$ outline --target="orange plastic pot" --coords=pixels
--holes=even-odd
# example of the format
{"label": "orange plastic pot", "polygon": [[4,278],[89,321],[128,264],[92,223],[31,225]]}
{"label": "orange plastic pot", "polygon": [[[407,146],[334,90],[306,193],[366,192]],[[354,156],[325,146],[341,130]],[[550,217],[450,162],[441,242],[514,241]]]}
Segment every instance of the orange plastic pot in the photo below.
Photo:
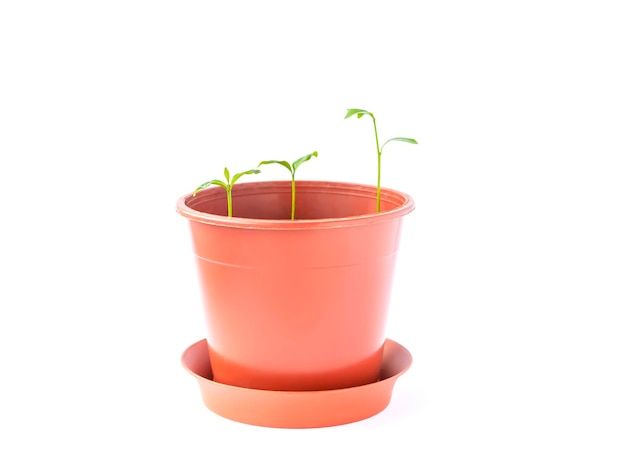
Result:
{"label": "orange plastic pot", "polygon": [[297,181],[296,220],[290,220],[291,183],[286,181],[240,183],[233,187],[233,218],[227,217],[226,191],[217,186],[179,199],[176,210],[189,220],[204,304],[208,347],[214,381],[227,385],[270,390],[324,390],[352,387],[378,381],[381,367],[388,307],[403,217],[414,209],[414,201],[406,194],[388,189],[381,190],[381,213],[375,213],[376,187],[336,182]]}

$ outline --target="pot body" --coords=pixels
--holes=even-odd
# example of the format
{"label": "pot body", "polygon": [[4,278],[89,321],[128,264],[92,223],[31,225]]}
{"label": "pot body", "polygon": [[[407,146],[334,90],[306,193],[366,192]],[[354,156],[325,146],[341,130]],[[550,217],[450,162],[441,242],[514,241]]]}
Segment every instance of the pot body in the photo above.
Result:
{"label": "pot body", "polygon": [[368,384],[379,379],[389,300],[403,217],[414,208],[413,200],[406,194],[386,189],[381,192],[381,213],[375,213],[376,187],[334,182],[296,182],[296,220],[290,220],[291,182],[238,183],[233,189],[233,218],[226,217],[226,190],[216,187],[179,199],[177,211],[189,219],[205,311],[208,344],[214,380],[228,385],[271,390],[326,390]]}

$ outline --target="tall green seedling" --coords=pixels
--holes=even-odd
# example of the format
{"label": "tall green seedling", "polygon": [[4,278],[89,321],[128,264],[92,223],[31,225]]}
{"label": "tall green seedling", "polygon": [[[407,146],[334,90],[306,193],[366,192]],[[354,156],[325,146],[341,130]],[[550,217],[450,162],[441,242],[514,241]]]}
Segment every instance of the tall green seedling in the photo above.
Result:
{"label": "tall green seedling", "polygon": [[232,217],[232,187],[243,175],[256,174],[260,173],[260,170],[256,169],[249,170],[233,175],[231,181],[231,176],[227,166],[224,169],[224,176],[226,181],[216,179],[203,183],[194,190],[193,195],[195,196],[198,191],[205,189],[212,185],[217,185],[222,187],[226,190],[227,196],[227,201],[228,217]]}
{"label": "tall green seedling", "polygon": [[359,119],[365,115],[367,115],[371,117],[373,121],[376,142],[377,154],[377,191],[376,212],[380,212],[381,175],[381,158],[383,149],[389,142],[396,141],[405,142],[413,144],[419,144],[414,138],[399,137],[395,137],[388,140],[381,146],[379,146],[379,141],[375,116],[373,113],[362,109],[348,109],[344,120],[354,115]]}
{"label": "tall green seedling", "polygon": [[311,153],[298,159],[291,164],[286,161],[270,160],[260,162],[258,166],[269,164],[278,164],[288,169],[291,175],[291,219],[294,220],[295,218],[295,201],[296,195],[295,174],[298,167],[303,163],[309,160],[313,157],[317,157],[319,152],[315,151]]}

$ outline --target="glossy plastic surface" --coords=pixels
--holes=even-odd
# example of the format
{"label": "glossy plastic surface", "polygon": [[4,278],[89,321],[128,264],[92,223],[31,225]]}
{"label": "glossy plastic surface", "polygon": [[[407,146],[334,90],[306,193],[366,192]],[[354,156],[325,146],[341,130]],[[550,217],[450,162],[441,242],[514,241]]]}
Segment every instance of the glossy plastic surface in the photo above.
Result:
{"label": "glossy plastic surface", "polygon": [[375,213],[376,187],[332,182],[297,182],[296,220],[290,220],[290,182],[239,183],[233,190],[233,218],[226,217],[226,192],[218,187],[208,189],[195,196],[187,195],[178,201],[178,212],[189,219],[205,311],[207,332],[215,380],[229,385],[261,389],[286,390],[318,390],[357,386],[375,381],[379,376],[392,281],[401,228],[401,218],[415,207],[409,195],[386,189],[382,194],[381,213]]}
{"label": "glossy plastic surface", "polygon": [[387,407],[390,401],[394,385],[398,378],[408,370],[412,363],[412,357],[408,350],[401,345],[388,339],[384,346],[380,380],[370,384],[342,389],[319,391],[278,391],[251,389],[226,385],[214,382],[206,339],[199,341],[189,347],[182,355],[182,364],[198,381],[203,401],[207,408],[219,415],[235,421],[260,426],[286,428],[309,428],[334,426],[359,421],[379,413]]}

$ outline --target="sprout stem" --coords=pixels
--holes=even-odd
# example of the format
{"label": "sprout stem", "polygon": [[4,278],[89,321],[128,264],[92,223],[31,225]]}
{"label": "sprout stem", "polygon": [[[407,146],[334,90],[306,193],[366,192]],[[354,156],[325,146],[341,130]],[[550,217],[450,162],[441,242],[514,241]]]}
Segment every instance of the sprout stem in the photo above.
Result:
{"label": "sprout stem", "polygon": [[295,197],[296,193],[295,174],[295,169],[292,174],[292,178],[291,189],[292,193],[291,194],[291,220],[295,220]]}
{"label": "sprout stem", "polygon": [[381,160],[382,150],[380,149],[376,123],[376,120],[373,114],[370,115],[372,119],[375,133],[377,153],[377,190],[376,209],[377,214],[380,212],[381,190]]}
{"label": "sprout stem", "polygon": [[232,217],[232,185],[229,183],[226,188],[227,196],[227,203],[228,217]]}

